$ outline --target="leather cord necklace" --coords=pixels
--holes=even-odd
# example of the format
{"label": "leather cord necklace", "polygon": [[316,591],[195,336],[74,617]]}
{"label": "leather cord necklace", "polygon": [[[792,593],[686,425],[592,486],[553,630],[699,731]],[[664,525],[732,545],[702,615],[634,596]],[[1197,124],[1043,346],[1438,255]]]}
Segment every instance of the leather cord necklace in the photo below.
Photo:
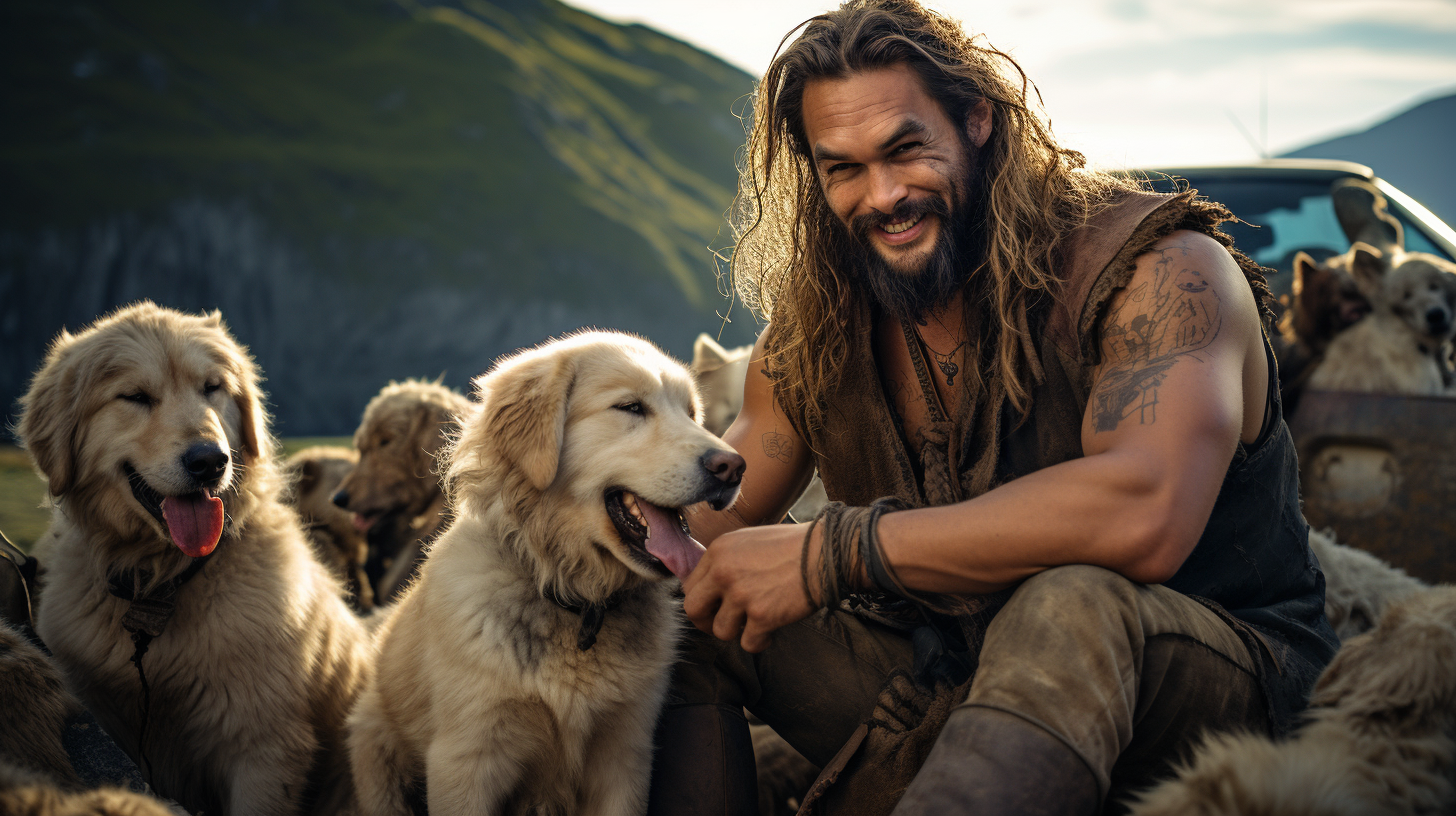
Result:
{"label": "leather cord necklace", "polygon": [[[930,353],[940,371],[946,378],[946,386],[953,386],[955,378],[960,370],[959,364],[955,362],[954,357],[958,351],[967,345],[969,338],[964,338],[947,352],[942,353],[931,347],[917,329],[913,333],[918,344]],[[929,325],[923,322],[917,321],[918,325],[924,326]],[[943,330],[945,325],[941,324]],[[937,318],[937,323],[941,322]]]}
{"label": "leather cord necklace", "polygon": [[145,745],[150,709],[150,690],[142,662],[151,642],[163,632],[175,611],[177,594],[181,587],[197,575],[211,558],[211,554],[195,559],[183,572],[147,591],[143,591],[151,575],[143,571],[125,572],[111,576],[108,583],[108,593],[130,603],[122,619],[122,628],[129,633],[134,646],[131,662],[137,669],[142,691],[142,713],[138,739],[138,751],[139,765],[149,786],[153,786],[151,767],[146,755]]}

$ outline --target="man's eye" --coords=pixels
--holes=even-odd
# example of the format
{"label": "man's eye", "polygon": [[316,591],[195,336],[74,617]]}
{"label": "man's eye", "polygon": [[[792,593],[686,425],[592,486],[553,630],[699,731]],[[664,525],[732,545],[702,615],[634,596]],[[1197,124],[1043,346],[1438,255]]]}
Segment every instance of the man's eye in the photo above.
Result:
{"label": "man's eye", "polygon": [[849,163],[839,163],[832,165],[825,170],[825,175],[832,175],[836,173],[845,171],[850,169],[853,165]]}
{"label": "man's eye", "polygon": [[909,142],[897,146],[892,152],[895,154],[902,154],[922,146],[922,143],[918,142]]}
{"label": "man's eye", "polygon": [[152,397],[144,391],[139,390],[134,392],[126,393],[119,395],[120,399],[140,405],[150,407],[153,403]]}
{"label": "man's eye", "polygon": [[646,412],[641,402],[634,401],[613,406],[618,410],[638,415],[642,415]]}

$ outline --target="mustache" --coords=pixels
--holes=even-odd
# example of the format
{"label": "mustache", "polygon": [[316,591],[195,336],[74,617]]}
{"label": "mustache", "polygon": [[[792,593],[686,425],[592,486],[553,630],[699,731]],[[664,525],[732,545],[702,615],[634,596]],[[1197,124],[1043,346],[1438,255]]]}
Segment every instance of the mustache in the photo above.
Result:
{"label": "mustache", "polygon": [[890,213],[875,211],[854,216],[849,222],[849,231],[861,244],[871,247],[870,230],[889,224],[920,218],[930,214],[936,216],[943,226],[950,224],[950,208],[948,202],[939,194],[931,194],[918,199],[900,201]]}

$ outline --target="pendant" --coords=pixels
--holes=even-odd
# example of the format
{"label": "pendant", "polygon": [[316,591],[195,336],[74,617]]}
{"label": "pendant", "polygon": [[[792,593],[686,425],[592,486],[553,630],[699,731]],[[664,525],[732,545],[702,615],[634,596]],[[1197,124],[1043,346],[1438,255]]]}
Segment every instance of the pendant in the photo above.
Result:
{"label": "pendant", "polygon": [[943,360],[937,360],[938,366],[942,372],[946,377],[947,386],[952,386],[955,378],[959,370],[959,365],[948,359]]}

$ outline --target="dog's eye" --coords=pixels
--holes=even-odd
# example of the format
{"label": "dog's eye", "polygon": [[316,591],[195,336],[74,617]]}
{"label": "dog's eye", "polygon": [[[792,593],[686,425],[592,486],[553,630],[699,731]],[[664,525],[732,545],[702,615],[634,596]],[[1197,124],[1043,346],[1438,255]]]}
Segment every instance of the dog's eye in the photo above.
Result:
{"label": "dog's eye", "polygon": [[222,386],[220,382],[216,383],[208,383],[204,385],[203,392],[204,395],[209,396],[218,391]]}
{"label": "dog's eye", "polygon": [[378,446],[382,448],[388,446],[392,443],[393,439],[391,438],[383,438],[378,442]]}
{"label": "dog's eye", "polygon": [[645,408],[641,402],[633,401],[634,402],[625,403],[614,406],[617,410],[628,412],[639,416],[645,414]]}
{"label": "dog's eye", "polygon": [[119,395],[119,399],[134,403],[140,405],[150,407],[153,401],[149,394],[143,391],[138,391]]}

